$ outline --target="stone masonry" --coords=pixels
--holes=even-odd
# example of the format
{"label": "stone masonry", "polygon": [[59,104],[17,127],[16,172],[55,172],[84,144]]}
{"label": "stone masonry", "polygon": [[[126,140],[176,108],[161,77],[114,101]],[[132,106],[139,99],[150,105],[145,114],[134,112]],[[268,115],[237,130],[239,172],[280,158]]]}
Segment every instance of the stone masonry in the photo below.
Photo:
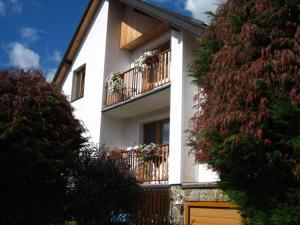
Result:
{"label": "stone masonry", "polygon": [[175,185],[170,187],[170,223],[173,225],[184,225],[184,201],[196,201],[194,202],[202,201],[216,201],[214,202],[223,201],[229,201],[229,199],[221,190],[216,188],[215,185],[210,187],[206,185],[201,186],[199,185]]}

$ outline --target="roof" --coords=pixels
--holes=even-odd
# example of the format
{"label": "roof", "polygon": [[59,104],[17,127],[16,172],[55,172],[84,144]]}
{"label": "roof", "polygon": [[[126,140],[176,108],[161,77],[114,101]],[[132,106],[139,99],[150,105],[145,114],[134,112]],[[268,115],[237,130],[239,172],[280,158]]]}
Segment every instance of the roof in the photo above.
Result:
{"label": "roof", "polygon": [[182,15],[169,10],[168,9],[159,7],[141,0],[120,0],[120,2],[122,2],[149,15],[150,15],[155,18],[164,22],[170,23],[172,27],[178,28],[178,29],[187,31],[197,36],[201,34],[207,25],[203,22],[194,18]]}
{"label": "roof", "polygon": [[[163,8],[158,7],[144,1],[138,0],[118,0],[125,4],[143,12],[161,21],[169,23],[171,27],[181,30],[187,31],[193,35],[198,36],[203,32],[206,26],[202,21],[197,20],[190,17],[184,16]],[[52,82],[53,83],[59,86],[61,86],[64,81],[66,75],[82,42],[91,23],[100,5],[103,0],[90,0],[86,9],[74,34],[55,75]]]}

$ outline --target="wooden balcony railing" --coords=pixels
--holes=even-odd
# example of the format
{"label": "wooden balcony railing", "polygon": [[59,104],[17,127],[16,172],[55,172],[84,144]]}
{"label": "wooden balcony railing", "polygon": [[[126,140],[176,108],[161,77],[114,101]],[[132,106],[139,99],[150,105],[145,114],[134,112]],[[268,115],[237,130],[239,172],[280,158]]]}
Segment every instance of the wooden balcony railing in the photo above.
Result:
{"label": "wooden balcony railing", "polygon": [[142,72],[137,69],[138,68],[133,68],[121,74],[121,77],[123,81],[123,89],[119,93],[115,93],[108,88],[108,84],[106,84],[106,95],[105,106],[108,107],[130,99],[149,91],[157,87],[161,86],[170,82],[170,68],[171,54],[171,50],[167,50],[159,55],[159,59],[157,63],[154,64],[149,68]]}
{"label": "wooden balcony railing", "polygon": [[168,183],[168,165],[169,149],[169,145],[159,145],[156,150],[154,154],[145,161],[141,161],[136,150],[122,151],[122,162],[117,164],[121,167],[120,169],[124,172],[136,178],[139,182],[143,183],[156,184],[164,184]]}

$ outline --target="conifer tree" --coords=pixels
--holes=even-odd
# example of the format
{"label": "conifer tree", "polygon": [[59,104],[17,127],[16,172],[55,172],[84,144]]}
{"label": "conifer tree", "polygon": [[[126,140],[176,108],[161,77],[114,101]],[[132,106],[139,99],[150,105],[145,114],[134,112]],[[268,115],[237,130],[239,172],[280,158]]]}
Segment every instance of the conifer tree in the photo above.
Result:
{"label": "conifer tree", "polygon": [[220,6],[205,34],[200,40],[199,49],[194,52],[194,66],[191,75],[194,79],[195,84],[201,86],[200,93],[195,97],[198,111],[192,119],[191,136],[190,141],[198,163],[207,163],[220,174],[220,187],[228,193],[232,200],[238,203],[246,225],[292,225],[300,224],[300,69],[300,5],[298,0],[229,0]]}

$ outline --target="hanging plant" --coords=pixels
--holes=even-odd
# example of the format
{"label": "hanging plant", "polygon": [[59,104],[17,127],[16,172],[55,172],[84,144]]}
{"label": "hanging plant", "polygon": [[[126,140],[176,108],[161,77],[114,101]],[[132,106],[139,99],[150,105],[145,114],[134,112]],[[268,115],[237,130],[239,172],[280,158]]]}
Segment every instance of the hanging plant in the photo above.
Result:
{"label": "hanging plant", "polygon": [[157,150],[157,145],[153,143],[149,143],[151,144],[146,145],[148,144],[140,145],[137,151],[137,155],[140,161],[143,162],[147,162],[151,160],[155,154],[156,148]]}
{"label": "hanging plant", "polygon": [[144,52],[144,54],[138,58],[135,62],[135,67],[139,70],[137,71],[144,72],[146,69],[153,68],[154,65],[159,62],[159,56],[157,50],[152,50],[154,51],[150,51]]}
{"label": "hanging plant", "polygon": [[123,89],[123,79],[121,77],[121,73],[111,73],[109,77],[108,78],[108,89],[114,93],[121,93]]}

